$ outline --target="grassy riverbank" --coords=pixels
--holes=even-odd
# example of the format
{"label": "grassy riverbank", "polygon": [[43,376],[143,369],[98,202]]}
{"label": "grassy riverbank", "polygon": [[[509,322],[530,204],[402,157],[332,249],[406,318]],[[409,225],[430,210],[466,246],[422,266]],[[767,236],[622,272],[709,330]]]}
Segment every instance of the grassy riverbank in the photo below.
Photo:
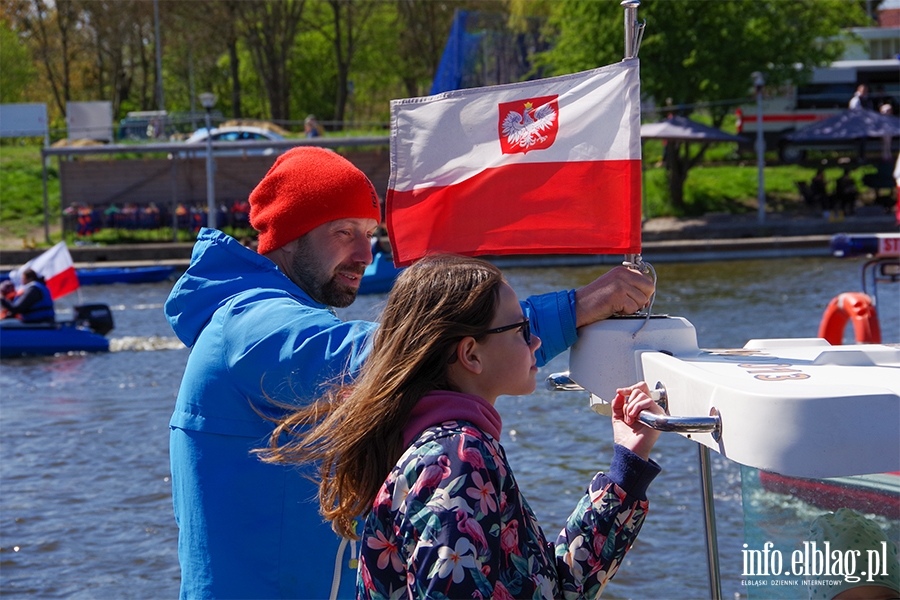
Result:
{"label": "grassy riverbank", "polygon": [[[662,143],[651,141],[644,145],[644,218],[670,216],[696,216],[713,212],[738,214],[757,211],[757,167],[753,155],[737,155],[733,146],[723,145],[711,148],[708,157],[710,162],[690,170],[685,186],[685,211],[677,211],[669,203],[665,171],[659,163],[662,151]],[[0,248],[20,247],[33,239],[40,246],[43,242],[44,205],[40,145],[0,145]],[[772,211],[801,210],[803,206],[795,181],[812,179],[815,170],[797,165],[771,165],[764,170],[767,204]],[[51,159],[48,169],[48,197],[52,240],[59,241],[60,185],[56,159]],[[127,237],[120,239],[126,232],[105,231],[101,242],[141,242],[141,235],[146,234],[146,241],[167,241],[172,235],[158,232],[127,232]],[[871,192],[861,185],[862,174],[875,169],[860,168],[853,173],[862,194],[861,203],[869,203]],[[833,182],[841,173],[840,167],[826,169],[826,179]]]}

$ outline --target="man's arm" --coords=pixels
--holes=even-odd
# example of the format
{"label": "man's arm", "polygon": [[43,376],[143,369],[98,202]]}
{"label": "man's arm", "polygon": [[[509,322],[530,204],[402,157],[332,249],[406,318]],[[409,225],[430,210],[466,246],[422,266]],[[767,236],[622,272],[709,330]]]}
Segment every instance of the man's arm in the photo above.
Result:
{"label": "man's arm", "polygon": [[543,342],[537,353],[538,366],[542,366],[567,349],[577,340],[577,328],[607,318],[615,313],[628,314],[634,313],[648,302],[654,290],[654,284],[650,278],[636,271],[620,266],[611,270],[578,291],[564,291],[530,297],[521,303],[525,314],[531,320],[532,328]]}

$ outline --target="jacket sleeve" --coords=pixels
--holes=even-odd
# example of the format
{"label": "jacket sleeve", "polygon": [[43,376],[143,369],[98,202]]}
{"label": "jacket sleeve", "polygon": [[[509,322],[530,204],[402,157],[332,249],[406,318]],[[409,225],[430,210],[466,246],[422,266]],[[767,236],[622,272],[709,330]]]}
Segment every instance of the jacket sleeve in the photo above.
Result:
{"label": "jacket sleeve", "polygon": [[575,325],[575,290],[568,290],[530,297],[521,303],[526,316],[530,319],[533,331],[541,338],[542,344],[536,353],[538,366],[543,366],[553,358],[570,347],[577,339],[577,333]]}
{"label": "jacket sleeve", "polygon": [[646,489],[661,469],[654,461],[645,461],[624,447],[616,445],[609,474],[597,473],[555,542],[556,566],[560,585],[566,597],[597,598],[616,572],[640,531],[648,510]]}

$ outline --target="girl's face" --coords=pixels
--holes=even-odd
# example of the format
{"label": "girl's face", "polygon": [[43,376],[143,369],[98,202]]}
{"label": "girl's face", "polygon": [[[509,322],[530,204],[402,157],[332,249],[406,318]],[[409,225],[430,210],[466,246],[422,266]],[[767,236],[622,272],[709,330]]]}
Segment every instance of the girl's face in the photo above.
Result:
{"label": "girl's face", "polygon": [[[505,331],[488,334],[480,343],[484,364],[483,383],[487,388],[484,397],[491,400],[500,395],[526,395],[535,391],[537,371],[535,353],[541,343],[540,339],[532,332],[530,344],[526,343],[523,332],[523,327],[517,327]],[[501,328],[523,322],[525,318],[515,293],[508,284],[502,283],[500,290],[500,299],[497,311],[489,329]]]}

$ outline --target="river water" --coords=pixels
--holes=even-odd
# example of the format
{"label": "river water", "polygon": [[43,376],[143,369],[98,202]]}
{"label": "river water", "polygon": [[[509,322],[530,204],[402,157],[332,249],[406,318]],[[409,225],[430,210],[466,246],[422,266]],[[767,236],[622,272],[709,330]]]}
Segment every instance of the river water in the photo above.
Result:
{"label": "river water", "polygon": [[[116,323],[110,353],[3,360],[0,370],[0,586],[4,597],[81,598],[176,598],[178,593],[177,532],[172,514],[168,462],[168,422],[188,352],[172,335],[161,310],[172,284],[93,286],[60,301],[60,305],[101,302],[111,305]],[[839,292],[860,290],[860,260],[807,258],[658,265],[659,291],[653,312],[682,316],[695,324],[701,348],[741,347],[749,338],[814,337],[825,306]],[[503,442],[520,484],[548,536],[555,535],[595,470],[607,468],[612,451],[610,422],[589,410],[584,393],[544,391],[541,385],[531,397],[502,397],[496,405],[503,416]],[[604,598],[708,598],[696,444],[674,434],[663,434],[653,454],[664,470],[650,488],[651,512],[638,540]],[[714,453],[712,463],[724,598],[747,597],[747,589],[741,586],[741,545],[743,541],[740,467]],[[506,270],[507,277],[520,297],[586,284],[608,267]],[[881,289],[878,308],[885,342],[900,341],[900,285]],[[339,314],[345,318],[375,318],[386,297],[365,296]],[[538,377],[568,369],[566,356],[556,357]]]}

